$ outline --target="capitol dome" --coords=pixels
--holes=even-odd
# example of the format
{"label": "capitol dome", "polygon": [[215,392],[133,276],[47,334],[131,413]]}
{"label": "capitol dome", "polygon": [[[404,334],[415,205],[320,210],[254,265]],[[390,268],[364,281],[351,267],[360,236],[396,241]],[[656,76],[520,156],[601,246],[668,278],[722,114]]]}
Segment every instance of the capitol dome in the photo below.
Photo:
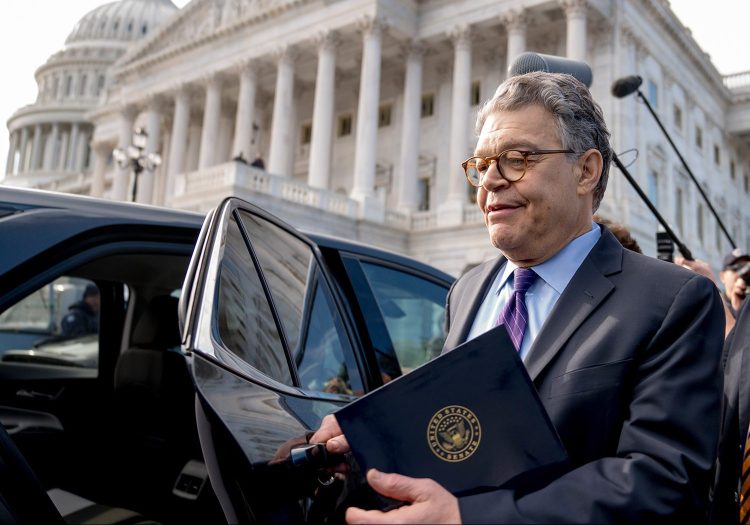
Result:
{"label": "capitol dome", "polygon": [[38,88],[36,101],[17,110],[7,122],[14,151],[6,167],[6,183],[35,186],[59,182],[92,170],[91,140],[94,128],[86,115],[97,106],[111,84],[111,67],[136,41],[150,35],[180,10],[169,0],[120,0],[102,5],[83,16],[66,39],[64,48],[51,55],[35,72]]}
{"label": "capitol dome", "polygon": [[179,9],[169,0],[120,0],[105,4],[94,9],[81,18],[67,38],[64,44],[68,45],[79,42],[95,40],[105,40],[132,41],[147,35],[154,29],[175,14]]}

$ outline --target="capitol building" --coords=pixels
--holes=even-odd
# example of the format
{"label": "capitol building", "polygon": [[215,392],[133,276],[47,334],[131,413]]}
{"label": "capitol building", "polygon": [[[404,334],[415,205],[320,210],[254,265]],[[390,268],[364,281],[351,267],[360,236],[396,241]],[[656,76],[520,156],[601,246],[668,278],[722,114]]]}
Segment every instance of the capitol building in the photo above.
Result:
{"label": "capitol building", "polygon": [[[508,65],[524,50],[587,61],[593,72],[592,94],[602,107],[611,132],[614,150],[693,255],[718,265],[730,246],[700,192],[646,107],[635,95],[615,99],[610,92],[614,81],[629,74],[643,77],[641,88],[738,246],[750,249],[750,71],[723,77],[663,0],[193,0],[180,10],[168,0],[119,0],[98,7],[82,17],[58,51],[36,70],[37,100],[17,110],[8,121],[10,148],[3,183],[206,212],[231,194],[252,202],[303,230],[331,234],[380,246],[423,260],[455,275],[495,254],[459,163],[470,155],[476,140],[474,122],[477,110],[507,75]],[[613,166],[608,191],[598,213],[628,226],[647,254],[655,255],[657,221],[619,170]],[[137,175],[127,164],[116,161],[139,129],[145,131],[144,154],[158,160]],[[264,168],[250,165],[257,155],[264,159]]]}

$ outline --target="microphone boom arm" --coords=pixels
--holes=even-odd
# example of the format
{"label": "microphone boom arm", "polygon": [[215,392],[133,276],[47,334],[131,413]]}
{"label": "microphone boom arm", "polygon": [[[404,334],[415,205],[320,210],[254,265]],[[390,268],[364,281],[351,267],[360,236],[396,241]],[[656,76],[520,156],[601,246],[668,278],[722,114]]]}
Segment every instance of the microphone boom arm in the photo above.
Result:
{"label": "microphone boom arm", "polygon": [[617,155],[613,151],[612,158],[613,162],[620,170],[662,226],[667,234],[672,240],[682,255],[687,260],[694,260],[690,251],[680,240],[653,204],[642,190],[638,184],[633,178],[626,168],[621,162]]}
{"label": "microphone boom arm", "polygon": [[672,140],[669,134],[662,124],[662,123],[645,96],[643,94],[640,89],[637,89],[637,95],[640,100],[644,102],[647,108],[663,133],[687,172],[689,176],[697,188],[717,222],[733,249],[736,248],[736,244],[721,220],[718,214],[712,205],[702,186],[695,177],[685,160]]}

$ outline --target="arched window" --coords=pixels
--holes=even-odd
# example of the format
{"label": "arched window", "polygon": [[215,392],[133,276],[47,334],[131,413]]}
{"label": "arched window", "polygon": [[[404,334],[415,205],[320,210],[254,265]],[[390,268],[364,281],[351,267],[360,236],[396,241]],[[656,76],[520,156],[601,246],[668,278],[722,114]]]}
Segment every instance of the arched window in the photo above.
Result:
{"label": "arched window", "polygon": [[85,95],[88,78],[86,74],[84,74],[86,73],[82,74],[80,78],[80,82],[78,86],[77,95],[78,97],[82,97]]}
{"label": "arched window", "polygon": [[66,78],[65,91],[65,96],[67,97],[71,96],[72,90],[72,85],[73,79],[72,75],[68,74]]}

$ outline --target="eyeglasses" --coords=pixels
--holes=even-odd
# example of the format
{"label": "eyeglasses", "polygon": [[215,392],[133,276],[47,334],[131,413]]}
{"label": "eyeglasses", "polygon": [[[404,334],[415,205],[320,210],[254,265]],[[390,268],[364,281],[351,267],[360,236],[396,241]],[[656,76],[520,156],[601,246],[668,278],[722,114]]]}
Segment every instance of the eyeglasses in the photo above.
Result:
{"label": "eyeglasses", "polygon": [[564,153],[574,153],[574,151],[569,149],[563,150],[544,150],[526,151],[510,149],[502,152],[494,156],[484,157],[478,156],[472,157],[463,162],[462,165],[467,179],[470,184],[475,187],[480,187],[483,183],[487,173],[492,163],[494,161],[501,176],[510,182],[515,182],[520,180],[525,174],[530,164],[539,161],[535,157],[541,155]]}

